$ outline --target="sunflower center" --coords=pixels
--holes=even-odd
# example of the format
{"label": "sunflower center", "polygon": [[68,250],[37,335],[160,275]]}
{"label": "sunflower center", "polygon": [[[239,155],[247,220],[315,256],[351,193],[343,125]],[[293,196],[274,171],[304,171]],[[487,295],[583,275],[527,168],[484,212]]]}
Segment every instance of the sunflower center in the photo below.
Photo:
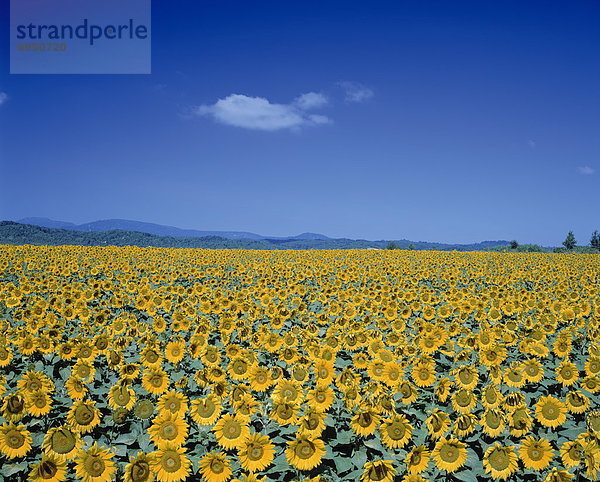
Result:
{"label": "sunflower center", "polygon": [[46,402],[45,398],[41,397],[39,397],[35,399],[34,403],[36,407],[41,409],[45,407],[46,406]]}
{"label": "sunflower center", "polygon": [[114,394],[114,399],[117,405],[123,406],[127,404],[130,400],[131,397],[129,391],[126,389],[121,387],[116,390]]}
{"label": "sunflower center", "polygon": [[104,461],[101,457],[97,456],[88,456],[84,462],[84,466],[86,470],[86,473],[94,477],[98,477],[102,475],[105,470],[105,465]]}
{"label": "sunflower center", "polygon": [[38,475],[44,479],[52,479],[58,471],[56,464],[51,461],[46,460],[41,462],[38,468]]}
{"label": "sunflower center", "polygon": [[151,385],[157,388],[161,387],[162,386],[163,378],[161,375],[158,374],[154,374],[149,380]]}
{"label": "sunflower center", "polygon": [[209,399],[210,400],[205,400],[197,405],[197,412],[201,417],[206,418],[210,417],[214,412],[216,408],[216,407],[213,401]]}
{"label": "sunflower center", "polygon": [[324,403],[325,402],[327,398],[325,393],[322,391],[317,391],[315,397],[316,401],[320,403]]}
{"label": "sunflower center", "polygon": [[160,428],[160,432],[161,438],[168,440],[172,440],[177,437],[178,430],[176,424],[172,421],[167,421],[162,424]]}
{"label": "sunflower center", "polygon": [[359,414],[357,421],[357,422],[361,427],[365,428],[369,427],[372,423],[373,419],[370,413],[366,412]]}
{"label": "sunflower center", "polygon": [[419,465],[422,459],[422,456],[420,452],[413,452],[410,458],[410,465],[415,466]]}
{"label": "sunflower center", "polygon": [[546,419],[553,420],[557,419],[560,413],[560,411],[552,404],[546,404],[542,409],[543,414]]}
{"label": "sunflower center", "polygon": [[456,399],[456,403],[461,407],[467,407],[471,402],[471,394],[467,391],[463,389],[461,389],[457,394]]}
{"label": "sunflower center", "polygon": [[308,459],[316,453],[316,449],[313,443],[307,440],[303,440],[299,442],[294,451],[295,455],[302,459]]}
{"label": "sunflower center", "polygon": [[248,456],[251,460],[256,461],[261,459],[264,453],[264,450],[261,444],[252,443],[249,448],[248,451]]}
{"label": "sunflower center", "polygon": [[218,474],[222,473],[225,469],[225,465],[224,464],[221,460],[217,459],[213,459],[210,464],[210,468],[212,473],[214,474]]}
{"label": "sunflower center", "polygon": [[233,371],[238,375],[242,375],[246,373],[247,369],[247,363],[243,360],[236,360],[233,365]]}
{"label": "sunflower center", "polygon": [[488,460],[492,468],[499,471],[502,471],[509,467],[510,461],[509,457],[504,450],[498,449],[494,449],[491,453]]}
{"label": "sunflower center", "polygon": [[388,469],[383,465],[377,465],[371,467],[368,472],[368,480],[370,481],[377,482],[385,480],[388,476]]}
{"label": "sunflower center", "polygon": [[406,432],[405,426],[400,422],[394,420],[387,428],[387,433],[389,437],[393,440],[401,440],[404,436]]}
{"label": "sunflower center", "polygon": [[163,454],[160,460],[162,468],[166,471],[170,473],[176,472],[181,466],[181,461],[179,455],[176,451],[170,450],[166,450]]}
{"label": "sunflower center", "polygon": [[81,405],[76,408],[74,415],[75,421],[80,425],[89,425],[94,418],[94,411],[89,407],[85,405]]}
{"label": "sunflower center", "polygon": [[535,461],[540,461],[543,457],[544,452],[536,445],[534,445],[529,448],[527,452],[529,456],[529,458]]}
{"label": "sunflower center", "polygon": [[17,414],[21,413],[24,408],[24,398],[19,395],[13,395],[8,399],[7,406],[7,411],[12,414]]}
{"label": "sunflower center", "polygon": [[151,350],[146,353],[146,360],[151,363],[155,363],[159,358],[158,354],[153,350]]}
{"label": "sunflower center", "polygon": [[241,425],[239,422],[231,420],[231,421],[226,422],[223,428],[223,434],[226,438],[231,439],[235,439],[239,437],[241,433],[242,429]]}
{"label": "sunflower center", "polygon": [[175,398],[171,398],[166,402],[165,406],[168,410],[172,412],[176,412],[180,410],[181,404],[179,400]]}
{"label": "sunflower center", "polygon": [[76,437],[70,430],[66,429],[62,429],[53,433],[51,437],[51,447],[53,452],[60,454],[65,454],[71,452],[76,445]]}
{"label": "sunflower center", "polygon": [[494,404],[497,400],[497,395],[496,391],[492,389],[487,389],[485,395],[486,401],[490,404]]}
{"label": "sunflower center", "polygon": [[459,452],[458,448],[453,445],[449,444],[445,444],[440,451],[440,456],[443,461],[449,463],[454,463],[459,457]]}
{"label": "sunflower center", "polygon": [[292,407],[287,404],[283,404],[278,407],[277,412],[280,418],[284,419],[288,419],[292,417],[293,413]]}
{"label": "sunflower center", "polygon": [[487,413],[485,418],[488,426],[493,429],[497,429],[500,425],[501,423],[501,419],[497,414],[493,412],[488,412],[490,413]]}
{"label": "sunflower center", "polygon": [[12,449],[17,449],[23,446],[25,442],[25,438],[20,431],[12,429],[6,433],[5,437],[5,441]]}

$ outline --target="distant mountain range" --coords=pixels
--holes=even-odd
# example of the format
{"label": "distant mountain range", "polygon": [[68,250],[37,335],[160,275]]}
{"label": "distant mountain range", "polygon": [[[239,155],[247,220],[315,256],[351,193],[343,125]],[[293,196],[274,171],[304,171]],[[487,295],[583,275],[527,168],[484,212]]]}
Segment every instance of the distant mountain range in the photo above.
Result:
{"label": "distant mountain range", "polygon": [[[246,249],[385,249],[391,240],[370,241],[366,240],[341,238],[334,239],[320,234],[308,233],[287,237],[267,237],[252,233],[229,231],[209,231],[189,230],[149,223],[118,219],[97,221],[80,225],[43,218],[25,218],[18,222],[8,221],[0,221],[0,244],[22,245],[26,244],[39,245],[130,246],[176,247],[181,248]],[[503,240],[466,244],[452,244],[402,240],[392,240],[400,249],[474,251],[490,249],[508,245],[508,241]]]}
{"label": "distant mountain range", "polygon": [[183,229],[170,226],[123,219],[112,219],[95,221],[78,225],[70,222],[58,221],[41,217],[30,217],[18,220],[17,222],[23,224],[27,224],[50,228],[65,229],[77,231],[96,232],[115,230],[132,231],[142,232],[152,234],[159,236],[167,236],[179,238],[190,238],[212,236],[216,236],[228,239],[251,239],[255,240],[270,239],[276,239],[285,240],[289,239],[310,240],[320,240],[331,239],[321,234],[309,233],[303,233],[296,236],[282,237],[270,237],[248,232],[232,231],[205,231],[189,229]]}

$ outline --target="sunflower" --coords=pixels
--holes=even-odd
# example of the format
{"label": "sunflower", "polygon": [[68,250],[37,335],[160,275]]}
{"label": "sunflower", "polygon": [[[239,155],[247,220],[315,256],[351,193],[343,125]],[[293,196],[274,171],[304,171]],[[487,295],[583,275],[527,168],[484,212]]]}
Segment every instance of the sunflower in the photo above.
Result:
{"label": "sunflower", "polygon": [[39,391],[50,392],[54,390],[54,384],[49,377],[42,372],[32,370],[25,373],[17,383],[17,389],[27,394]]}
{"label": "sunflower", "polygon": [[74,400],[79,400],[83,399],[87,395],[88,389],[82,381],[76,377],[72,376],[67,379],[65,385],[69,397]]}
{"label": "sunflower", "polygon": [[188,476],[191,468],[191,463],[185,454],[185,449],[181,447],[173,447],[167,446],[149,454],[149,462],[151,471],[155,474],[159,482],[177,482],[185,480]]}
{"label": "sunflower", "polygon": [[66,480],[67,476],[67,464],[54,456],[44,454],[40,461],[32,465],[32,469],[29,474],[29,481],[34,482],[62,482]]}
{"label": "sunflower", "polygon": [[540,470],[547,468],[554,456],[554,452],[549,441],[543,438],[537,439],[531,436],[529,436],[524,438],[518,451],[521,459],[524,465],[527,469]]}
{"label": "sunflower", "polygon": [[508,418],[510,434],[515,437],[520,437],[525,434],[529,432],[532,426],[533,422],[531,416],[527,407],[523,406],[519,406],[513,410],[508,413]]}
{"label": "sunflower", "polygon": [[327,361],[321,359],[314,364],[313,368],[315,375],[315,383],[318,385],[329,385],[333,380],[335,376],[334,365],[334,361]]}
{"label": "sunflower", "polygon": [[595,375],[593,376],[587,376],[582,380],[581,384],[582,388],[595,394],[596,393],[600,391],[600,376]]}
{"label": "sunflower", "polygon": [[96,441],[88,450],[80,450],[76,458],[75,473],[84,482],[110,482],[114,477],[116,469],[114,462],[110,459],[114,456],[109,449],[99,447]]}
{"label": "sunflower", "polygon": [[380,418],[378,414],[371,410],[367,410],[365,411],[361,411],[355,414],[350,421],[351,429],[357,434],[361,436],[366,437],[372,434],[376,431]]}
{"label": "sunflower", "polygon": [[151,439],[158,448],[161,449],[168,445],[175,447],[179,447],[185,444],[188,434],[188,425],[185,420],[165,410],[156,417],[155,417],[151,426],[148,430]]}
{"label": "sunflower", "polygon": [[247,421],[238,415],[234,415],[226,414],[216,423],[212,429],[216,436],[217,442],[226,449],[231,449],[238,448],[242,444],[244,440],[250,434]]}
{"label": "sunflower", "polygon": [[590,399],[580,391],[570,391],[565,398],[565,402],[568,412],[579,414],[584,413],[589,409],[590,405]]}
{"label": "sunflower", "polygon": [[52,399],[48,393],[40,390],[35,392],[30,393],[27,397],[27,404],[28,410],[31,415],[35,417],[39,417],[47,415],[51,411]]}
{"label": "sunflower", "polygon": [[136,399],[134,391],[130,388],[125,385],[120,383],[114,386],[109,390],[108,399],[108,404],[110,408],[114,409],[123,408],[129,410],[134,407]]}
{"label": "sunflower", "polygon": [[505,370],[504,377],[504,381],[507,386],[514,388],[521,388],[526,384],[527,380],[523,373],[522,367],[517,366],[513,366]]}
{"label": "sunflower", "polygon": [[27,430],[25,425],[15,425],[12,423],[5,423],[0,426],[0,452],[10,459],[25,456],[31,448],[32,440],[31,433]]}
{"label": "sunflower", "polygon": [[563,463],[566,467],[574,467],[579,466],[581,462],[584,454],[584,447],[581,442],[577,440],[568,441],[563,444],[560,449],[561,458]]}
{"label": "sunflower", "polygon": [[556,368],[556,380],[564,386],[571,386],[577,382],[579,377],[579,373],[575,364],[565,360]]}
{"label": "sunflower", "polygon": [[563,402],[551,396],[543,396],[537,402],[535,410],[537,420],[545,427],[557,427],[563,425],[566,419],[567,408]]}
{"label": "sunflower", "polygon": [[275,402],[271,411],[269,415],[272,419],[276,421],[281,425],[296,424],[298,417],[298,404],[283,401],[281,402]]}
{"label": "sunflower", "polygon": [[76,364],[72,367],[71,376],[80,380],[84,383],[87,383],[93,380],[95,376],[95,370],[94,366],[90,362],[82,360],[78,360]]}
{"label": "sunflower", "polygon": [[498,409],[488,408],[483,414],[480,420],[484,433],[493,438],[498,437],[504,430],[506,426],[505,421],[505,416],[503,412]]}
{"label": "sunflower", "polygon": [[149,393],[156,395],[160,395],[167,391],[169,384],[169,376],[164,370],[157,368],[151,368],[145,371],[142,376],[142,387]]}
{"label": "sunflower", "polygon": [[200,472],[204,481],[209,482],[224,482],[230,479],[232,475],[232,471],[230,468],[230,461],[224,452],[209,452],[200,460],[199,464]]}
{"label": "sunflower", "polygon": [[502,402],[502,396],[499,390],[493,385],[487,385],[482,389],[481,400],[482,405],[487,408],[495,408],[499,406]]}
{"label": "sunflower", "polygon": [[317,385],[314,389],[309,392],[307,398],[307,402],[308,406],[317,410],[325,412],[330,408],[334,401],[335,395],[333,390],[331,387],[324,385]]}
{"label": "sunflower", "polygon": [[477,400],[473,393],[466,389],[462,388],[452,394],[451,400],[454,410],[461,414],[466,414],[470,413],[477,404]]}
{"label": "sunflower", "polygon": [[554,468],[545,476],[542,482],[569,482],[573,479],[573,475],[567,471],[562,469]]}
{"label": "sunflower", "polygon": [[518,470],[518,458],[512,446],[503,446],[497,442],[486,449],[483,459],[483,465],[486,473],[489,473],[493,479],[498,479],[505,480]]}
{"label": "sunflower", "polygon": [[154,404],[151,400],[143,399],[137,401],[134,406],[133,411],[136,417],[143,420],[149,419],[154,414],[155,408]]}
{"label": "sunflower", "polygon": [[24,417],[27,412],[27,401],[23,393],[18,392],[5,396],[3,401],[2,408],[2,415],[6,420],[14,422],[18,422]]}
{"label": "sunflower", "polygon": [[67,415],[67,421],[73,428],[75,430],[83,434],[91,432],[94,428],[100,424],[100,411],[95,406],[95,402],[90,400],[82,400],[76,402],[70,409]]}
{"label": "sunflower", "polygon": [[393,462],[389,460],[379,460],[374,462],[366,462],[363,468],[363,473],[361,476],[361,482],[393,482],[396,471],[393,467]]}
{"label": "sunflower", "polygon": [[298,431],[301,433],[306,434],[313,437],[319,437],[325,428],[325,420],[326,414],[318,411],[314,409],[309,408],[305,413],[300,419],[298,423],[299,427]]}
{"label": "sunflower", "polygon": [[429,435],[435,440],[441,438],[450,427],[450,420],[448,414],[436,408],[432,410],[431,414],[426,420],[426,424],[428,431]]}
{"label": "sunflower", "polygon": [[191,415],[193,420],[200,425],[213,425],[220,416],[222,408],[219,399],[214,395],[209,395],[205,398],[200,398],[193,401],[191,405]]}
{"label": "sunflower", "polygon": [[544,378],[544,371],[541,363],[537,359],[533,358],[523,362],[522,365],[523,375],[528,382],[532,383],[536,383],[540,381]]}
{"label": "sunflower", "polygon": [[165,393],[159,398],[158,403],[158,407],[159,412],[167,411],[174,415],[183,416],[187,412],[188,408],[188,397],[182,393],[172,390]]}
{"label": "sunflower", "polygon": [[382,381],[387,385],[392,388],[396,387],[401,383],[404,372],[400,364],[396,362],[391,361],[386,363],[385,362],[383,373]]}
{"label": "sunflower", "polygon": [[407,455],[405,461],[409,474],[418,474],[426,470],[428,465],[431,458],[431,453],[425,445],[420,445],[413,448]]}
{"label": "sunflower", "polygon": [[42,448],[45,453],[61,461],[72,460],[82,447],[83,443],[81,437],[73,428],[66,426],[51,428],[44,437]]}
{"label": "sunflower", "polygon": [[478,418],[473,414],[463,414],[458,417],[454,424],[453,429],[455,433],[458,437],[463,438],[468,436],[472,434],[475,430],[476,426],[478,422]]}
{"label": "sunflower", "polygon": [[227,372],[232,379],[238,381],[242,381],[248,378],[249,373],[254,367],[254,365],[247,361],[244,357],[240,356],[235,356],[231,361],[228,366]]}
{"label": "sunflower", "polygon": [[260,392],[264,392],[273,385],[273,381],[267,368],[263,366],[254,366],[250,372],[249,381],[252,390]]}
{"label": "sunflower", "polygon": [[436,465],[439,470],[445,470],[450,473],[454,472],[464,465],[467,460],[467,454],[466,445],[458,440],[453,438],[450,439],[442,438],[436,444],[432,452],[432,456]]}
{"label": "sunflower", "polygon": [[159,351],[153,347],[149,346],[144,349],[141,354],[141,361],[143,365],[151,367],[159,367],[162,363],[162,357]]}
{"label": "sunflower", "polygon": [[239,460],[243,468],[251,472],[261,471],[271,464],[274,458],[275,448],[268,436],[253,432],[249,435],[238,449],[238,454]]}
{"label": "sunflower", "polygon": [[443,377],[438,380],[434,392],[436,397],[440,402],[445,403],[449,397],[451,392],[451,388],[454,383],[447,377]]}
{"label": "sunflower", "polygon": [[277,384],[273,391],[272,398],[277,401],[278,400],[283,400],[294,403],[302,403],[303,399],[303,393],[304,393],[300,384],[292,380],[282,379]]}
{"label": "sunflower", "polygon": [[412,376],[413,380],[418,387],[428,387],[434,384],[436,376],[435,369],[435,365],[432,363],[426,362],[424,363],[419,363],[414,366],[412,372]]}
{"label": "sunflower", "polygon": [[412,403],[418,398],[418,394],[417,390],[410,382],[404,381],[399,385],[397,392],[400,396],[400,402],[406,405],[410,405]]}
{"label": "sunflower", "polygon": [[171,363],[175,364],[179,362],[184,358],[185,354],[185,342],[181,340],[175,340],[168,342],[165,348],[165,358]]}
{"label": "sunflower", "polygon": [[411,439],[413,427],[408,422],[407,418],[403,415],[395,415],[394,417],[384,421],[379,428],[383,444],[390,448],[403,448]]}
{"label": "sunflower", "polygon": [[288,446],[285,452],[289,464],[301,470],[309,470],[320,465],[322,458],[325,454],[325,444],[320,438],[312,438],[306,435],[301,434],[297,434],[296,439],[293,441],[287,442]]}
{"label": "sunflower", "polygon": [[595,356],[591,355],[586,361],[584,367],[587,375],[590,376],[600,375],[600,356]]}
{"label": "sunflower", "polygon": [[471,366],[463,366],[459,368],[452,371],[455,379],[455,383],[460,387],[467,390],[473,390],[477,386],[479,379],[478,370]]}

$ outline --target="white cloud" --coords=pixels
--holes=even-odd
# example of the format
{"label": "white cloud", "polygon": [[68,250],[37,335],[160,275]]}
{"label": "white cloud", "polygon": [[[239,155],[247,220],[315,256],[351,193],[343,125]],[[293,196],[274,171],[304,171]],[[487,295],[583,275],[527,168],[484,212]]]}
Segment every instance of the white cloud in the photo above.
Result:
{"label": "white cloud", "polygon": [[0,105],[4,104],[8,99],[8,95],[4,92],[0,92]]}
{"label": "white cloud", "polygon": [[327,99],[321,94],[310,92],[301,95],[289,104],[283,104],[271,103],[268,99],[260,97],[252,97],[240,94],[232,94],[209,105],[202,105],[195,108],[195,114],[201,116],[208,116],[223,124],[250,129],[269,131],[298,128],[306,126],[330,123],[330,119],[324,115],[309,114],[305,111],[321,107],[327,103]]}
{"label": "white cloud", "polygon": [[301,95],[295,99],[294,103],[299,108],[305,110],[322,107],[328,103],[327,98],[322,94],[313,92],[309,92]]}
{"label": "white cloud", "polygon": [[579,173],[583,175],[593,175],[595,172],[596,171],[592,168],[588,166],[582,166],[577,168]]}
{"label": "white cloud", "polygon": [[337,84],[344,90],[346,102],[361,103],[366,101],[372,98],[374,94],[373,90],[357,82],[348,81],[344,81]]}

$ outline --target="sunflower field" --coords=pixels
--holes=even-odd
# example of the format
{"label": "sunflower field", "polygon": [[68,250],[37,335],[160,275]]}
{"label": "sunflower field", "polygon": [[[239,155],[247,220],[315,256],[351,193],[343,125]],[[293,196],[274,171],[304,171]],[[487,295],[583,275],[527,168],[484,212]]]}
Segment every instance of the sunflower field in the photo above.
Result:
{"label": "sunflower field", "polygon": [[339,251],[267,251],[189,250],[152,248],[0,246],[0,481],[210,481],[482,481],[489,480],[540,481],[599,480],[600,466],[600,257],[594,255],[477,253],[355,250]]}

